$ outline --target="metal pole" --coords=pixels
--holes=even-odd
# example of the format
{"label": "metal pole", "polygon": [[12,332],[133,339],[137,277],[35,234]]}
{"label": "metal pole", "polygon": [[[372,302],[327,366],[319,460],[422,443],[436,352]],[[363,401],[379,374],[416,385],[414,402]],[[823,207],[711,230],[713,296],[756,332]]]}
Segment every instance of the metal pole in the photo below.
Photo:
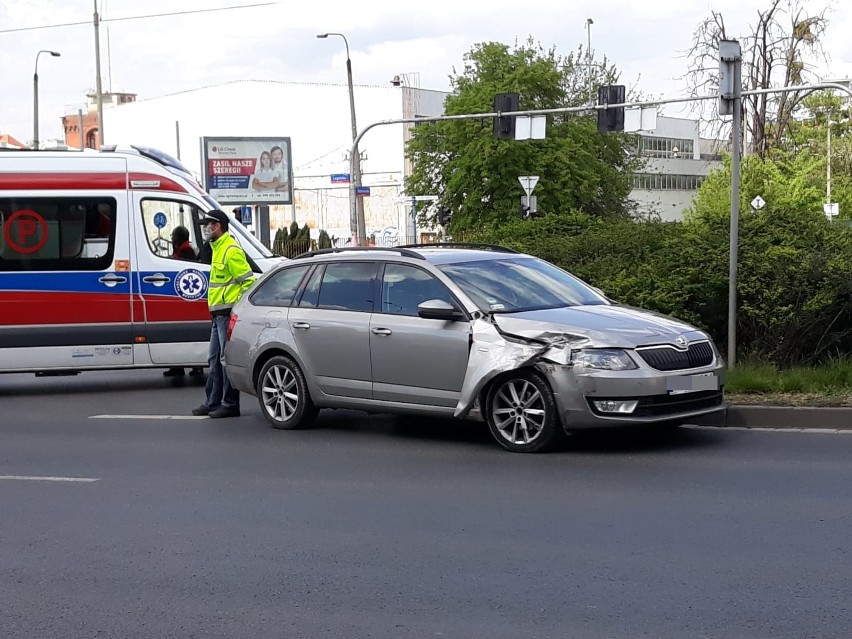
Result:
{"label": "metal pole", "polygon": [[412,239],[412,243],[417,243],[416,229],[417,211],[416,197],[412,196],[412,232],[413,234]]}
{"label": "metal pole", "polygon": [[82,151],[85,147],[84,124],[84,118],[82,109],[78,109],[78,128],[80,141],[79,146]]}
{"label": "metal pole", "polygon": [[731,183],[731,195],[729,271],[728,318],[728,334],[727,357],[728,367],[732,369],[736,366],[736,327],[737,293],[738,239],[738,222],[740,191],[740,152],[742,120],[741,75],[741,62],[737,60],[735,70],[735,98],[733,108],[731,163],[732,178]]}
{"label": "metal pole", "polygon": [[587,28],[587,56],[588,76],[589,98],[590,103],[595,104],[596,100],[593,89],[592,68],[591,36],[591,26],[593,22],[592,18],[587,18],[586,24]]}
{"label": "metal pole", "polygon": [[362,184],[360,153],[357,142],[358,138],[354,96],[354,87],[350,54],[347,37],[343,34],[335,32],[317,34],[317,38],[324,39],[330,36],[338,36],[343,39],[346,51],[346,58],[347,80],[350,108],[351,129],[353,144],[350,160],[350,175],[349,190],[351,206],[350,215],[350,233],[357,244],[362,246],[366,245],[366,231],[363,201],[356,196],[358,187]]}
{"label": "metal pole", "polygon": [[38,75],[37,71],[38,57],[37,53],[36,62],[36,70],[33,77],[33,82],[34,100],[33,98],[34,108],[33,135],[33,149],[39,149],[39,117],[38,94]]}
{"label": "metal pole", "polygon": [[180,136],[179,121],[176,120],[175,123],[176,145],[177,159],[179,160],[181,159],[180,144]]}
{"label": "metal pole", "polygon": [[[357,129],[354,96],[354,88],[351,63],[347,42],[347,75],[350,104],[350,110],[352,134],[353,142],[357,137]],[[358,202],[356,214],[356,225],[359,246],[366,246],[366,232],[363,197]],[[362,178],[360,152],[356,143],[354,146],[355,152],[353,178],[356,187],[361,186],[362,182]]]}
{"label": "metal pole", "polygon": [[[827,162],[826,173],[827,177],[826,196],[826,201],[830,206],[831,202],[831,119],[829,114],[827,125]],[[829,208],[829,222],[833,221],[833,217]]]}
{"label": "metal pole", "polygon": [[95,44],[96,72],[96,91],[98,122],[98,149],[104,144],[103,100],[100,58],[99,29],[99,23],[100,21],[97,8],[97,0],[93,0],[94,6],[94,22]]}
{"label": "metal pole", "polygon": [[48,53],[55,58],[61,55],[59,52],[50,50],[39,50],[36,56],[34,68],[33,83],[33,149],[39,149],[39,109],[38,96],[39,92],[38,85],[38,64],[41,53]]}

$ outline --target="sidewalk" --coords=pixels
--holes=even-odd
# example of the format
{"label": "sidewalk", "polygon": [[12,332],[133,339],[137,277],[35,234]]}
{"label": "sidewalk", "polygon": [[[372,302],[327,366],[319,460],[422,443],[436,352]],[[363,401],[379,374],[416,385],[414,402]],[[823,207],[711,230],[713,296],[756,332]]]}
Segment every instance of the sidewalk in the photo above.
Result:
{"label": "sidewalk", "polygon": [[727,412],[726,426],[731,427],[808,429],[852,429],[852,408],[836,407],[792,407],[745,405],[730,405]]}

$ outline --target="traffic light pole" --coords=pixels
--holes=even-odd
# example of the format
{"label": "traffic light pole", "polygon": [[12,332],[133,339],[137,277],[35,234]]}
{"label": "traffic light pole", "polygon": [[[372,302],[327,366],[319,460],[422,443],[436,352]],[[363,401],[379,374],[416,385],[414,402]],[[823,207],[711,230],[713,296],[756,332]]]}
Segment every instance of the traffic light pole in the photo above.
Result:
{"label": "traffic light pole", "polygon": [[[378,121],[370,124],[360,131],[354,140],[350,155],[350,162],[354,163],[355,154],[360,141],[366,133],[376,127],[399,124],[413,124],[427,122],[497,118],[509,116],[528,116],[593,112],[611,109],[660,106],[664,105],[707,100],[719,100],[719,94],[648,101],[546,109],[420,117]],[[729,264],[729,288],[728,319],[729,333],[727,359],[729,367],[734,368],[736,361],[736,291],[737,273],[739,181],[739,156],[736,171],[732,168],[730,257]],[[732,149],[740,144],[742,138],[741,107],[741,100],[743,96],[829,89],[842,90],[852,98],[852,88],[841,83],[825,83],[743,91],[739,92],[732,124]],[[356,204],[355,185],[350,182],[349,189],[350,209],[352,216],[356,216]],[[354,165],[350,172],[354,174]]]}

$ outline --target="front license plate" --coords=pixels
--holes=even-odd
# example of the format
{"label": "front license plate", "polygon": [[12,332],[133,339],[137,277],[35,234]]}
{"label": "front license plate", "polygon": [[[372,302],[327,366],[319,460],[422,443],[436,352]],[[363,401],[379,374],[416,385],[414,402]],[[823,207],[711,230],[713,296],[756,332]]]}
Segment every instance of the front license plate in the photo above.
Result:
{"label": "front license plate", "polygon": [[713,373],[704,373],[693,375],[675,376],[667,378],[667,390],[671,395],[711,390],[718,390],[719,386],[719,378]]}

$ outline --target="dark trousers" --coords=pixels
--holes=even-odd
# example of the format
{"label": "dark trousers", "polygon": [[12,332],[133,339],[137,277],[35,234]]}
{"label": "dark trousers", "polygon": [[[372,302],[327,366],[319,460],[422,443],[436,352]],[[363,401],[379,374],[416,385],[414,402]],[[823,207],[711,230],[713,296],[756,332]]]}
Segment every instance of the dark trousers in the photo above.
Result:
{"label": "dark trousers", "polygon": [[240,402],[239,391],[232,387],[225,371],[224,353],[227,335],[227,328],[229,321],[229,315],[218,315],[213,317],[208,358],[209,371],[206,386],[206,404],[212,411],[222,406],[229,408],[238,407]]}

